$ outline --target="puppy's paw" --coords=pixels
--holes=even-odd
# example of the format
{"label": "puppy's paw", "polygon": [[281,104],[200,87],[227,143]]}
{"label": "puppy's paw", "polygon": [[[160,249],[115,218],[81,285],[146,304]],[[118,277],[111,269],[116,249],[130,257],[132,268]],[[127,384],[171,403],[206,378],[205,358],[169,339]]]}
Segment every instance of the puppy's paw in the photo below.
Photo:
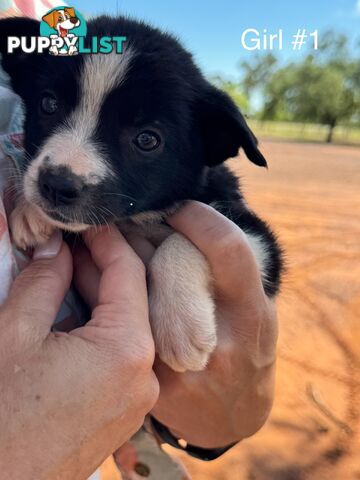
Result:
{"label": "puppy's paw", "polygon": [[174,370],[181,372],[188,370],[199,371],[205,368],[217,342],[216,331],[215,308],[214,301],[211,294],[211,276],[209,267],[205,258],[188,240],[178,234],[172,234],[159,248],[152,259],[149,269],[149,299],[151,323],[157,352],[162,360]]}
{"label": "puppy's paw", "polygon": [[[213,301],[205,296],[201,298],[197,297],[197,306],[193,302],[194,298],[190,300],[192,304],[190,305],[185,301],[171,299],[161,294],[151,294],[150,303],[150,313],[154,338],[157,351],[161,360],[177,372],[192,371],[199,371],[205,368],[217,343]],[[191,297],[192,292],[190,290],[186,293],[187,298]]]}
{"label": "puppy's paw", "polygon": [[35,207],[29,204],[19,204],[13,211],[10,216],[10,228],[13,240],[16,246],[24,250],[34,247],[47,241],[51,236],[55,227],[48,223],[45,218],[41,216],[41,215]]}

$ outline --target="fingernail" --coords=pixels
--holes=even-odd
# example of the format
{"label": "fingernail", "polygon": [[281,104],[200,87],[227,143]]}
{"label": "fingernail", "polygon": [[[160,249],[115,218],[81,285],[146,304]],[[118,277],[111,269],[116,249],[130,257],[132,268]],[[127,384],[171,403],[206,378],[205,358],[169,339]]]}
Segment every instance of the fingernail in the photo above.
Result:
{"label": "fingernail", "polygon": [[59,254],[62,244],[62,234],[60,230],[56,230],[47,242],[35,248],[33,256],[33,260],[48,259],[54,258]]}

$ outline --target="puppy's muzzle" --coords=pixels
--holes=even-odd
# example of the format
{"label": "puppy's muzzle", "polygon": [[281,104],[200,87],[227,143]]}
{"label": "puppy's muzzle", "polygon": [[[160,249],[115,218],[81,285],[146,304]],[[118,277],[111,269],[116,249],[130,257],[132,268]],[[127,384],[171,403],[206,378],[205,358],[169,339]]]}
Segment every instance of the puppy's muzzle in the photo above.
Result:
{"label": "puppy's muzzle", "polygon": [[74,175],[70,174],[65,175],[50,169],[45,169],[40,171],[38,179],[38,186],[41,197],[52,207],[73,206],[79,200],[84,188],[84,184],[80,178]]}

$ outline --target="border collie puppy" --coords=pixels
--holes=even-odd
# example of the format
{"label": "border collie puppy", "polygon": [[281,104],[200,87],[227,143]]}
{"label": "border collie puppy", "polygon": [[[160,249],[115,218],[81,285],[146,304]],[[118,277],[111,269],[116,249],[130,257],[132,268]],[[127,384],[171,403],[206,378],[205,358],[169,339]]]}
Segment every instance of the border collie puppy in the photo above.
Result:
{"label": "border collie puppy", "polygon": [[113,18],[102,16],[88,22],[88,39],[93,37],[124,35],[128,38],[123,54],[102,54],[60,58],[45,54],[6,53],[6,38],[10,35],[30,37],[39,35],[39,22],[28,19],[8,19],[0,22],[0,49],[3,67],[10,75],[13,88],[22,98],[25,108],[25,139],[26,161],[21,175],[19,200],[11,218],[13,239],[22,248],[33,246],[47,239],[55,228],[78,232],[96,224],[116,222],[122,232],[137,231],[155,243],[157,249],[149,267],[149,299],[152,327],[157,351],[164,362],[177,371],[204,369],[217,342],[214,298],[212,294],[210,269],[204,257],[187,239],[171,230],[165,223],[166,216],[188,199],[195,199],[212,205],[231,219],[245,232],[261,271],[264,290],[270,298],[278,293],[282,268],[281,251],[269,227],[250,210],[243,198],[236,178],[223,163],[228,157],[236,157],[241,147],[250,161],[265,168],[267,162],[258,148],[256,139],[238,109],[228,95],[211,85],[195,65],[191,55],[171,36],[140,22],[121,17]]}

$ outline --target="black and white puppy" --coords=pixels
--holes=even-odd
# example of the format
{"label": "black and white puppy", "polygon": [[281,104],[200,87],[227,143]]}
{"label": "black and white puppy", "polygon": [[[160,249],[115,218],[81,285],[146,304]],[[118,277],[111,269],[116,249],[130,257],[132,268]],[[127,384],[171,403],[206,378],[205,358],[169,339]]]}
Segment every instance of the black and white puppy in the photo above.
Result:
{"label": "black and white puppy", "polygon": [[20,199],[11,219],[12,235],[19,246],[28,247],[44,241],[56,227],[70,231],[81,231],[97,223],[116,222],[124,233],[135,230],[148,238],[158,247],[149,267],[149,298],[152,326],[157,352],[168,365],[178,371],[203,369],[216,345],[216,321],[210,269],[204,257],[189,241],[166,226],[166,215],[177,208],[184,200],[195,199],[212,205],[233,220],[245,232],[260,269],[266,294],[274,298],[279,288],[282,268],[281,251],[269,227],[248,208],[241,194],[237,180],[223,163],[227,158],[237,156],[240,147],[254,164],[265,167],[266,161],[257,146],[257,141],[238,109],[230,98],[207,81],[194,63],[192,57],[173,37],[143,23],[127,19],[102,16],[88,22],[88,37],[126,35],[128,40],[123,54],[92,55],[58,58],[45,54],[6,54],[6,39],[8,35],[35,36],[39,34],[39,22],[27,19],[8,19],[0,22],[0,48],[3,66],[10,76],[14,90],[21,96],[25,106],[25,145],[27,161],[21,176]]}

